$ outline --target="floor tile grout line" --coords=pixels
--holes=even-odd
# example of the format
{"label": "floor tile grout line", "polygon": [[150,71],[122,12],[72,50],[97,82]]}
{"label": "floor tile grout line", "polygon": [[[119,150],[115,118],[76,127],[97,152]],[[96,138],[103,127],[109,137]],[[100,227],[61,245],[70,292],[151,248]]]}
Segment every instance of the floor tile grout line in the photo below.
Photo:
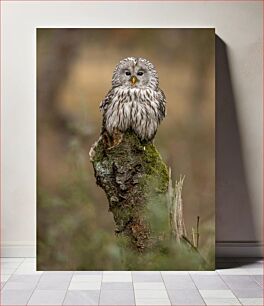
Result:
{"label": "floor tile grout line", "polygon": [[[217,271],[216,270],[216,275],[222,280],[234,295],[240,304],[243,304],[233,291],[231,287],[225,282],[224,278],[225,274],[221,274]],[[230,273],[230,276],[238,276],[236,277],[243,276],[249,276],[250,279],[253,280],[256,285],[261,288],[261,286],[258,282],[254,277],[254,275],[247,274],[239,275],[235,275],[237,274],[231,275]],[[29,298],[28,302],[30,300],[40,281],[43,278],[44,272],[39,278]],[[26,258],[24,258],[22,262],[19,263],[15,270],[11,273],[10,277],[15,274],[15,273],[24,262],[25,264]],[[161,274],[161,278],[165,287],[168,298],[172,306],[168,293],[168,290],[165,284],[163,275],[160,270],[158,274]],[[130,271],[133,285],[133,290],[135,302],[136,305],[136,303],[135,291],[132,271]],[[101,289],[102,291],[102,284],[103,272],[102,270],[101,277],[101,283],[99,295],[99,299],[98,303],[100,303]],[[200,295],[200,292],[196,285],[194,281],[194,277],[189,271],[188,274],[192,280],[192,281],[197,289],[198,289]],[[68,290],[67,288],[65,294],[62,304],[63,302],[64,304],[66,293],[67,295]],[[69,285],[70,285],[74,272],[70,271],[72,272],[71,279],[69,283]],[[6,284],[9,281],[6,281],[2,289],[3,289]],[[204,301],[203,296],[202,299]]]}
{"label": "floor tile grout line", "polygon": [[243,303],[241,300],[242,299],[250,299],[248,300],[253,299],[262,299],[262,304],[252,304],[255,305],[261,305],[259,306],[264,305],[264,298],[262,297],[263,298],[259,298],[253,297],[255,298],[250,297],[252,298],[239,298],[239,303],[240,301],[241,305],[248,306],[252,306],[250,305],[246,304],[248,305],[244,304]]}
{"label": "floor tile grout line", "polygon": [[104,271],[102,271],[101,278],[101,284],[100,288],[98,301],[98,305],[100,305],[101,293],[102,289],[102,285],[103,279]]}
{"label": "floor tile grout line", "polygon": [[[239,302],[240,304],[241,306],[242,304],[240,300],[237,296],[233,291],[232,288],[227,284],[229,283],[226,283],[223,277],[222,277],[219,273],[220,277],[226,285],[231,291]],[[240,276],[242,275],[237,275]],[[245,275],[248,276],[250,275]]]}
{"label": "floor tile grout line", "polygon": [[22,262],[22,263],[26,263],[25,262],[27,258],[25,257],[23,261]]}
{"label": "floor tile grout line", "polygon": [[0,265],[1,263],[1,268],[2,268],[7,264],[11,265],[9,264],[13,265],[11,264],[16,265],[18,266],[22,264],[24,262],[1,262]]}
{"label": "floor tile grout line", "polygon": [[64,297],[62,301],[61,305],[65,305],[64,304],[67,294],[69,288],[74,274],[74,271],[71,271],[72,273],[69,283],[66,289]]}
{"label": "floor tile grout line", "polygon": [[[237,298],[241,305],[243,305],[241,301],[239,300],[244,298],[240,298],[235,294],[231,288],[232,287],[229,287],[232,292],[236,298]],[[262,298],[263,300],[263,297]]]}
{"label": "floor tile grout line", "polygon": [[[264,289],[264,272],[263,274],[264,270],[261,275],[251,275],[251,276],[254,280],[260,287],[263,291]],[[258,276],[261,277],[261,281],[259,282],[256,278],[255,280],[254,276]],[[262,280],[262,284],[261,282]]]}
{"label": "floor tile grout line", "polygon": [[[157,272],[160,274],[162,281],[163,285],[164,283],[165,290],[167,294],[170,304],[172,305],[171,301],[168,294],[167,289],[164,282],[161,272],[162,271],[154,271]],[[133,276],[133,272],[139,272],[137,271],[131,271],[132,279],[133,288],[135,303],[135,305],[137,305],[136,302],[136,298],[134,284]],[[142,289],[144,290],[145,291],[149,289],[147,289]],[[142,272],[147,272],[145,271],[139,271]],[[151,282],[154,283],[158,283],[156,282]],[[141,289],[139,289],[137,290],[143,290]],[[146,282],[141,282],[144,283]]]}
{"label": "floor tile grout line", "polygon": [[[15,268],[14,272],[11,273],[11,275],[14,274],[15,274],[15,273],[20,266],[25,262],[23,261],[21,262],[20,262],[16,269]],[[25,258],[24,259],[25,261]]]}
{"label": "floor tile grout line", "polygon": [[[263,290],[264,290],[263,285],[260,284],[254,277],[254,275],[250,275],[250,279],[251,277],[253,281]],[[263,275],[259,275],[262,276],[263,279]]]}
{"label": "floor tile grout line", "polygon": [[[28,299],[26,304],[27,306],[30,300],[38,285],[40,281],[44,274],[44,271],[40,276],[37,282],[36,281],[36,285],[34,289],[33,289],[31,294],[30,295],[29,299]],[[37,273],[37,270],[36,271]]]}
{"label": "floor tile grout line", "polygon": [[196,288],[198,292],[201,297],[202,300],[204,301],[205,305],[208,305],[203,297],[200,292],[200,291],[197,286],[190,272],[188,272],[188,276],[189,275],[191,279],[194,284],[194,285]]}
{"label": "floor tile grout line", "polygon": [[171,305],[173,305],[173,304],[169,295],[168,290],[168,289],[164,280],[163,276],[162,271],[160,271],[161,277],[164,284],[165,290],[166,288],[167,295]]}
{"label": "floor tile grout line", "polygon": [[[21,261],[15,270],[11,273],[9,278],[8,279],[4,284],[5,285],[1,288],[1,292],[3,290],[6,284],[9,280],[15,273],[22,264],[24,262],[25,258],[24,259],[22,262]],[[1,262],[0,264],[2,264]]]}
{"label": "floor tile grout line", "polygon": [[134,301],[135,305],[137,305],[136,300],[135,290],[134,286],[133,273],[134,272],[136,271],[131,271],[132,286],[133,290]]}

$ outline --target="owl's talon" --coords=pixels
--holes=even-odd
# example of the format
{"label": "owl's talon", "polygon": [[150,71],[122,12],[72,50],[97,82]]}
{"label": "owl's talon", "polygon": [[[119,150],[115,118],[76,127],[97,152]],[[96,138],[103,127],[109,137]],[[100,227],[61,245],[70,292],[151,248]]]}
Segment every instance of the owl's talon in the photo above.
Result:
{"label": "owl's talon", "polygon": [[92,146],[89,152],[90,161],[92,162],[96,153],[96,148],[99,142],[101,141],[102,137],[101,135],[100,137]]}
{"label": "owl's talon", "polygon": [[108,150],[112,149],[117,146],[122,142],[123,138],[123,133],[118,130],[119,129],[114,129],[112,136],[111,136],[107,133],[105,133],[105,139],[106,137],[107,141],[105,141],[107,147],[107,151]]}

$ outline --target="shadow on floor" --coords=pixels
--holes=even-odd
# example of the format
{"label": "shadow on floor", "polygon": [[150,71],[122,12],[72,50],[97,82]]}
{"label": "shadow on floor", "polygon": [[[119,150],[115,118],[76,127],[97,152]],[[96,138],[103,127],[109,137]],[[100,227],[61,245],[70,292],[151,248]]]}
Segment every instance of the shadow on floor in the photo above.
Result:
{"label": "shadow on floor", "polygon": [[[258,261],[263,260],[259,258],[256,258],[246,257],[240,258],[218,257],[216,260],[215,269],[226,269],[243,267],[245,265],[250,265],[254,264]],[[258,262],[258,266],[261,266],[260,262],[259,264]]]}

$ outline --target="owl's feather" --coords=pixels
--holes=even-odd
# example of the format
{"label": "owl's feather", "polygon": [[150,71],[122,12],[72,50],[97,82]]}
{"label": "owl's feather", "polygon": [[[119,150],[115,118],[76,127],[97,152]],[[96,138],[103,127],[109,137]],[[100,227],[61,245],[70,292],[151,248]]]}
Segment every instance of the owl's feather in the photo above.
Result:
{"label": "owl's feather", "polygon": [[[113,76],[114,84],[116,84],[108,93],[100,105],[100,109],[103,113],[103,131],[106,131],[111,137],[116,129],[122,132],[131,129],[136,133],[141,140],[149,141],[153,139],[156,133],[158,126],[163,118],[165,117],[166,109],[166,99],[162,90],[157,87],[158,83],[157,73],[152,64],[144,59],[129,58],[121,61],[121,67],[123,67],[131,62],[134,65],[141,61],[145,64],[145,69],[149,69],[148,79],[149,83],[143,82],[141,86],[137,87],[132,87],[122,83],[118,86],[117,76]],[[118,74],[121,68],[116,68],[114,75]]]}

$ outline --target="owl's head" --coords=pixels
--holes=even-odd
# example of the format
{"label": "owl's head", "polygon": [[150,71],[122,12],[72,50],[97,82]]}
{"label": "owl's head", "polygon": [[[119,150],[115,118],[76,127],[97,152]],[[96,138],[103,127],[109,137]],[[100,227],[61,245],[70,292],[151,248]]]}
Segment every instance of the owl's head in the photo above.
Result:
{"label": "owl's head", "polygon": [[154,90],[158,88],[159,80],[158,82],[158,77],[157,73],[153,64],[144,58],[128,57],[119,62],[116,67],[113,73],[112,82],[112,87],[117,87],[122,86],[126,88],[150,88]]}

